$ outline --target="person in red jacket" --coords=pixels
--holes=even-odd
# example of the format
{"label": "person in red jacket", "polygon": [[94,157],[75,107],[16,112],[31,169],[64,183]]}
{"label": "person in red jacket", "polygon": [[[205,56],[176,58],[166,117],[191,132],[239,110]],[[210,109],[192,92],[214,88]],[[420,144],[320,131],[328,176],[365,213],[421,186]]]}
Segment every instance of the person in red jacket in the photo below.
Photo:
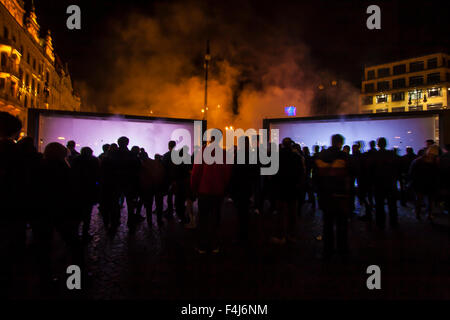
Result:
{"label": "person in red jacket", "polygon": [[[218,231],[220,219],[220,211],[223,201],[226,189],[231,178],[232,166],[226,164],[225,151],[222,164],[217,163],[207,164],[203,162],[200,164],[194,164],[191,177],[191,187],[194,194],[198,195],[199,221],[198,220],[199,240],[197,250],[201,255],[207,251],[211,251],[214,253],[219,253],[218,235]],[[214,156],[214,150],[211,155]]]}

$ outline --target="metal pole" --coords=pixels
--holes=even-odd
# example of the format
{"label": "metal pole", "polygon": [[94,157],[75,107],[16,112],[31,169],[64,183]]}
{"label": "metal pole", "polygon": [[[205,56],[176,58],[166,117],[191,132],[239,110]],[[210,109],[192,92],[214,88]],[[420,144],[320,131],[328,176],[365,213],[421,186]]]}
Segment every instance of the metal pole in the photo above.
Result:
{"label": "metal pole", "polygon": [[205,83],[204,102],[204,119],[207,120],[207,114],[208,110],[207,103],[207,92],[208,86],[207,88],[208,82],[208,72],[209,62],[211,59],[210,53],[209,40],[206,41],[206,45],[205,64],[204,63],[205,71]]}

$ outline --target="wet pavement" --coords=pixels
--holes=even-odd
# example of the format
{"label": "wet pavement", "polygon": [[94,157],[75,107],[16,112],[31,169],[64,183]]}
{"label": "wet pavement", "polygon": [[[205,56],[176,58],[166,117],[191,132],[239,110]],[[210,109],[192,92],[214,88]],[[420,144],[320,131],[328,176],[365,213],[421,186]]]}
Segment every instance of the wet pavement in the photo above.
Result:
{"label": "wet pavement", "polygon": [[[91,233],[94,237],[85,247],[86,266],[81,290],[67,290],[65,269],[71,262],[63,241],[55,233],[53,258],[55,274],[59,280],[55,281],[50,289],[43,292],[39,287],[36,271],[39,260],[28,251],[22,264],[17,266],[15,277],[16,287],[9,297],[32,299],[161,299],[165,300],[232,299],[270,300],[290,299],[450,299],[450,247],[448,223],[448,215],[438,214],[435,224],[426,220],[416,221],[412,208],[399,207],[400,229],[394,230],[387,226],[385,230],[378,230],[374,223],[363,222],[354,217],[350,218],[349,229],[350,253],[346,260],[336,257],[327,262],[321,258],[322,244],[320,237],[322,228],[320,211],[313,212],[308,204],[304,206],[302,215],[297,221],[297,242],[282,246],[269,243],[269,239],[275,225],[275,215],[267,212],[261,215],[251,214],[250,243],[246,246],[237,244],[237,218],[232,202],[224,201],[220,230],[221,250],[218,254],[199,255],[195,250],[196,229],[186,229],[174,218],[158,227],[155,214],[150,224],[144,219],[131,233],[126,224],[126,209],[122,209],[122,223],[114,237],[106,232],[96,207],[92,214]],[[367,277],[366,270],[369,265],[378,265],[381,269],[381,290],[368,290],[366,284]]]}

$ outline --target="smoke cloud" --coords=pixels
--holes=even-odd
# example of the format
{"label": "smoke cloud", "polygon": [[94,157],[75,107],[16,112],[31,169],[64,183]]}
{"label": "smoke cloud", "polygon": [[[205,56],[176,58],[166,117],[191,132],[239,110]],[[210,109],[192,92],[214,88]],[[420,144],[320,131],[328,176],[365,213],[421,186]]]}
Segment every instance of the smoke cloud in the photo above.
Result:
{"label": "smoke cloud", "polygon": [[111,35],[107,42],[106,55],[111,62],[108,70],[104,70],[104,92],[91,92],[86,85],[81,84],[86,109],[102,109],[109,112],[142,115],[201,119],[204,115],[201,111],[204,106],[204,59],[206,38],[210,40],[211,54],[208,87],[208,126],[220,128],[231,125],[242,128],[261,128],[263,118],[285,117],[284,108],[288,106],[296,106],[297,116],[315,115],[323,112],[314,106],[319,85],[338,81],[340,90],[330,94],[327,101],[334,101],[334,106],[330,113],[355,112],[358,90],[334,75],[324,74],[314,64],[308,48],[286,24],[272,24],[270,15],[259,14],[251,3],[233,2],[207,4],[199,1],[185,1],[176,3],[155,5],[153,15],[132,12],[120,21],[111,21],[110,31]]}

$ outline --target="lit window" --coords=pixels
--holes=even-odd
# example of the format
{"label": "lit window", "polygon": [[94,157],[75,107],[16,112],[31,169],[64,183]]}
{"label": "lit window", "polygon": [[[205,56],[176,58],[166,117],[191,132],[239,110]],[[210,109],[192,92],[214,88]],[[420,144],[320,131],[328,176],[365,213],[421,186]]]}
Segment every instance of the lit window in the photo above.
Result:
{"label": "lit window", "polygon": [[412,91],[409,91],[408,94],[408,98],[412,100],[417,99],[421,99],[423,94],[422,91],[423,90],[416,90]]}
{"label": "lit window", "polygon": [[438,88],[431,88],[427,90],[428,97],[434,97],[441,96],[441,89],[440,87]]}
{"label": "lit window", "polygon": [[381,95],[377,95],[376,97],[377,101],[377,103],[383,103],[387,102],[387,95],[385,94]]}

